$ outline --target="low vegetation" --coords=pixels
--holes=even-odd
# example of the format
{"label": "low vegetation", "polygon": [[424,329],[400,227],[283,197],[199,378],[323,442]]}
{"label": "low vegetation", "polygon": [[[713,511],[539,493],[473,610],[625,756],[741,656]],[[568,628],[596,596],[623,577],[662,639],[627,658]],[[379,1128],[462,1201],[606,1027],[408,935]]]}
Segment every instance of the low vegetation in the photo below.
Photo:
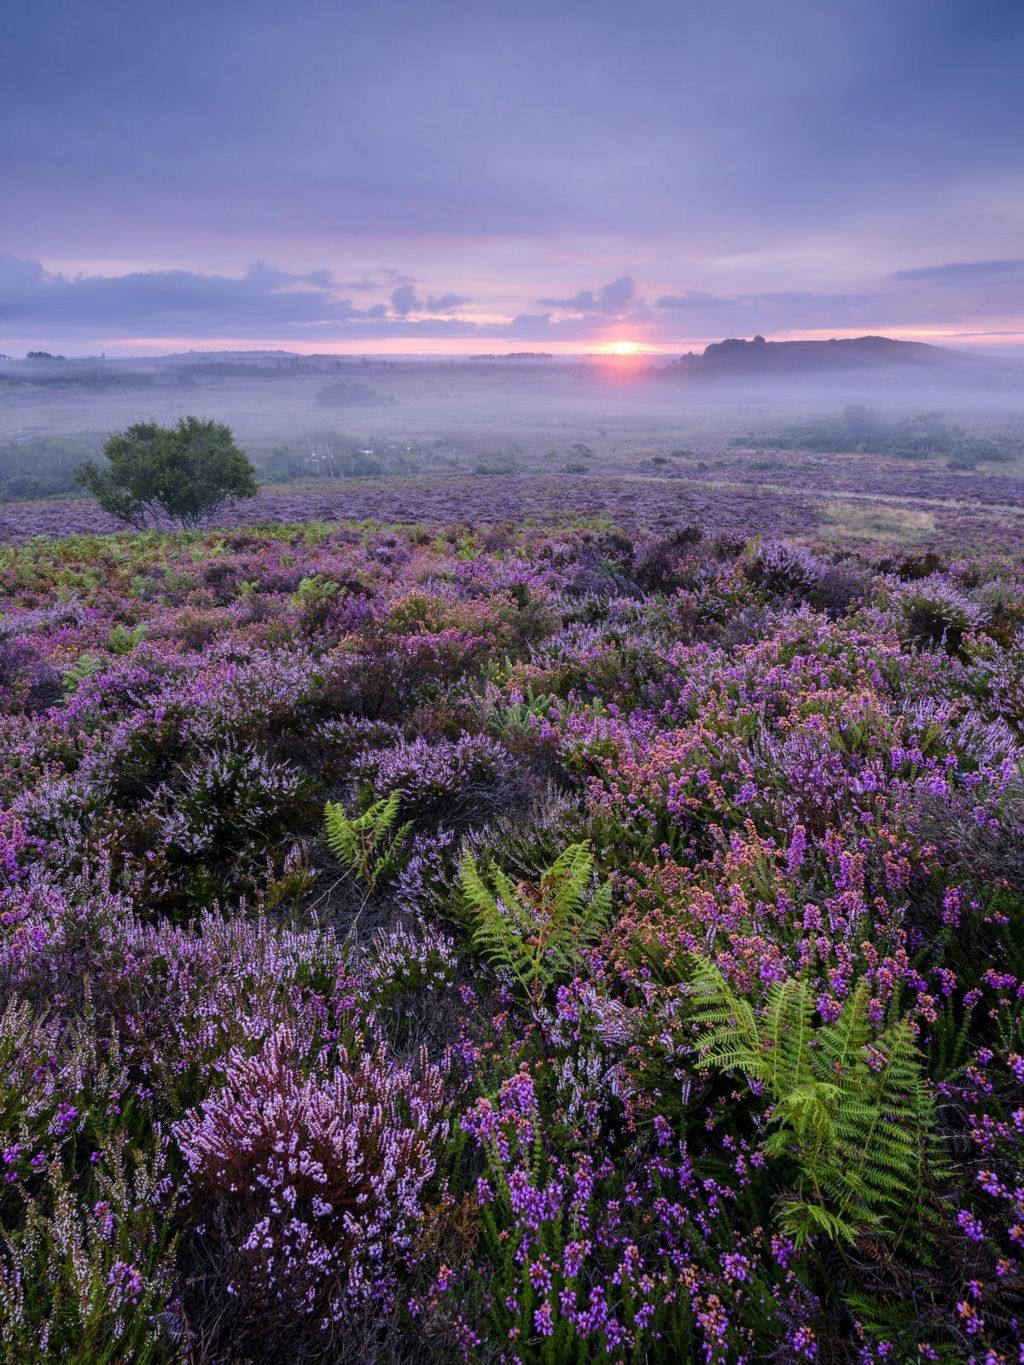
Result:
{"label": "low vegetation", "polygon": [[95,433],[83,433],[76,437],[52,437],[38,436],[16,441],[7,440],[0,444],[0,503],[66,495],[76,490],[75,472],[85,459],[100,457],[105,437]]}
{"label": "low vegetation", "polygon": [[321,524],[42,540],[0,549],[0,1162],[0,1338],[4,1360],[414,1362],[1014,1361],[1024,1300],[1024,584],[1016,558],[801,546],[708,534],[691,525],[637,537],[607,524],[536,529]]}
{"label": "low vegetation", "polygon": [[1024,452],[1024,443],[1014,437],[989,438],[970,434],[963,426],[947,422],[940,410],[888,422],[871,409],[862,405],[847,405],[838,418],[811,420],[766,433],[752,433],[732,441],[734,447],[756,447],[792,451],[816,451],[830,454],[863,453],[884,454],[912,460],[944,456],[953,469],[973,469],[982,463],[1001,464],[1017,461]]}
{"label": "low vegetation", "polygon": [[332,407],[391,405],[395,402],[394,397],[374,389],[367,385],[357,381],[337,381],[320,390],[317,395],[317,405]]}

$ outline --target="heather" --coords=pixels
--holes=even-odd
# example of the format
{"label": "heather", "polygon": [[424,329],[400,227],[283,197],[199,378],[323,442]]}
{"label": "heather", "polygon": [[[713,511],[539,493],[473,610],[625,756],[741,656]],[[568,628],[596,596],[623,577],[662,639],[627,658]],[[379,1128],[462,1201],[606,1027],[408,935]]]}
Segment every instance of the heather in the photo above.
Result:
{"label": "heather", "polygon": [[[801,438],[797,455],[768,449],[724,449],[720,414],[713,433],[692,448],[678,447],[678,417],[665,429],[619,432],[619,442],[593,437],[603,447],[597,457],[579,457],[578,444],[547,449],[549,434],[535,436],[530,453],[510,458],[507,431],[462,440],[455,454],[439,452],[440,466],[401,463],[406,443],[391,442],[393,469],[375,469],[372,455],[361,455],[365,466],[329,479],[319,464],[303,479],[263,483],[257,495],[214,518],[222,527],[367,519],[384,524],[407,522],[411,516],[436,531],[459,523],[541,525],[556,533],[565,521],[565,499],[571,487],[573,520],[610,523],[640,537],[694,523],[711,526],[720,534],[835,541],[842,547],[861,542],[884,550],[896,542],[958,555],[967,545],[986,552],[1013,554],[1020,539],[1020,479],[1016,466],[984,463],[976,470],[953,469],[945,456],[914,460],[859,451],[848,459],[807,448],[808,437]],[[0,502],[0,539],[21,544],[35,537],[118,532],[120,524],[88,498],[46,498]]]}
{"label": "heather", "polygon": [[0,548],[0,1220],[0,1321],[5,1359],[256,1361],[1019,1361],[1024,1305],[1024,581],[1015,555],[752,538],[726,505],[722,524],[616,525],[606,505],[589,525],[319,523],[40,539]]}

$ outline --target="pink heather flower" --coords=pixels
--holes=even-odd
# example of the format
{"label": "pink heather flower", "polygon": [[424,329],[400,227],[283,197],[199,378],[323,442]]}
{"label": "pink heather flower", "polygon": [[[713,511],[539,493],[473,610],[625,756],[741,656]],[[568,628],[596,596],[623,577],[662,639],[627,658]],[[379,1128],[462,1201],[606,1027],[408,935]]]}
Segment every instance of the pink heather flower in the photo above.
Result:
{"label": "pink heather flower", "polygon": [[350,1057],[342,1053],[338,1067],[306,1075],[296,1066],[297,1038],[289,1027],[275,1031],[255,1057],[235,1048],[229,1055],[224,1086],[175,1126],[193,1195],[204,1206],[221,1205],[239,1234],[228,1250],[236,1290],[254,1306],[274,1302],[286,1320],[327,1315],[327,1321],[340,1320],[350,1308],[372,1301],[390,1303],[395,1289],[395,1272],[423,1215],[422,1195],[434,1168],[434,1151],[442,1133],[443,1078],[422,1056],[412,1064],[397,1065],[378,1045]]}
{"label": "pink heather flower", "polygon": [[961,891],[955,887],[951,887],[944,891],[942,917],[944,925],[955,928],[959,926],[962,912],[963,900]]}

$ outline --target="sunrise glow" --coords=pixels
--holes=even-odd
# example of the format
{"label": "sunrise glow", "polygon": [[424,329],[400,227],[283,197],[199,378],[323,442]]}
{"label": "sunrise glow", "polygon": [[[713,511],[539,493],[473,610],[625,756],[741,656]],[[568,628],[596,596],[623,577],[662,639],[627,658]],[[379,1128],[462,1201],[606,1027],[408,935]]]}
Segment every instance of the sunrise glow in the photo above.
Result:
{"label": "sunrise glow", "polygon": [[[1022,89],[1018,72],[1024,5],[967,6],[863,0],[854,22],[842,6],[787,0],[782,8],[814,15],[809,33],[753,0],[736,0],[743,19],[709,18],[701,5],[645,1],[602,22],[567,0],[492,9],[457,0],[363,8],[356,23],[347,6],[311,0],[283,22],[277,7],[184,0],[120,29],[116,54],[92,7],[58,2],[62,25],[23,5],[8,45],[20,58],[0,89],[5,107],[0,252],[0,354],[143,355],[231,348],[381,357],[532,353],[587,357],[622,375],[725,339],[762,335],[773,341],[878,335],[1018,356],[1024,347],[1024,252],[1020,249]],[[891,106],[877,112],[886,137],[866,150],[867,125],[844,116],[822,90],[849,90],[855,108],[877,95],[882,57]],[[957,100],[936,102],[930,72],[945,59],[958,67]],[[509,116],[520,94],[516,72],[532,70],[530,109]],[[408,66],[380,61],[399,28]],[[179,102],[151,98],[184,77],[192,83]],[[473,14],[451,34],[433,14]],[[191,16],[217,11],[199,45]],[[127,0],[109,0],[103,12],[135,14]],[[85,109],[95,136],[71,135]],[[993,10],[992,24],[974,22],[973,9]],[[243,63],[233,16],[248,36]],[[199,53],[219,80],[198,75]],[[936,44],[923,63],[921,40]]]}

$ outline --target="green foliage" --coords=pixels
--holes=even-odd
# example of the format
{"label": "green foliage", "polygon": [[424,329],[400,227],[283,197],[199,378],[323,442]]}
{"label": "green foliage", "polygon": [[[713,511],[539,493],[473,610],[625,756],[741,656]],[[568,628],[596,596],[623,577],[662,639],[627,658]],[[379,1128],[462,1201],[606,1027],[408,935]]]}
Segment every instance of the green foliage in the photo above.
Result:
{"label": "green foliage", "polygon": [[569,845],[536,882],[522,881],[516,884],[497,866],[484,873],[471,853],[467,852],[460,865],[458,878],[464,901],[473,919],[473,943],[496,967],[509,973],[528,1001],[537,1006],[552,985],[571,976],[581,951],[597,940],[611,912],[611,889],[608,883],[595,886],[593,854],[584,842]]}
{"label": "green foliage", "polygon": [[379,392],[360,382],[342,380],[326,386],[317,393],[316,401],[319,406],[370,406],[393,405],[396,401],[392,395]]}
{"label": "green foliage", "polygon": [[480,458],[474,463],[472,472],[477,475],[511,475],[518,472],[518,463],[512,456],[500,454],[491,458]]}
{"label": "green foliage", "polygon": [[82,682],[98,673],[102,666],[101,660],[94,654],[87,652],[79,656],[64,675],[64,687],[67,692],[72,693],[76,691]]}
{"label": "green foliage", "polygon": [[316,574],[302,578],[291,600],[302,614],[306,626],[320,626],[331,607],[343,591],[342,585],[320,574]]}
{"label": "green foliage", "polygon": [[[263,451],[255,450],[253,455],[261,474],[271,482],[288,482],[305,478],[340,479],[403,475],[418,469],[424,453],[418,443],[389,441],[379,438],[350,436],[332,429],[318,429],[293,438],[286,444],[277,444]],[[391,399],[379,394],[378,400],[390,403]]]}
{"label": "green foliage", "polygon": [[540,722],[548,719],[559,704],[559,699],[552,694],[535,695],[529,690],[522,700],[494,705],[487,719],[488,729],[504,741],[530,734]]}
{"label": "green foliage", "polygon": [[131,629],[120,623],[116,623],[111,629],[108,635],[108,648],[116,655],[125,655],[132,652],[145,638],[147,633],[147,627],[144,622]]}
{"label": "green foliage", "polygon": [[979,462],[1005,463],[1020,458],[1021,442],[1011,437],[991,439],[972,436],[962,427],[944,421],[942,412],[934,411],[888,422],[871,409],[861,404],[852,404],[845,407],[839,417],[814,420],[797,424],[772,433],[753,433],[730,442],[735,447],[757,446],[783,450],[813,450],[828,453],[872,452],[912,459],[947,456],[953,468],[973,469]]}
{"label": "green foliage", "polygon": [[946,584],[933,585],[925,581],[904,591],[900,597],[899,604],[903,617],[902,633],[915,644],[925,647],[940,646],[951,656],[961,656],[964,650],[964,636],[981,625],[981,616],[971,599],[951,591]]}
{"label": "green foliage", "polygon": [[397,827],[401,793],[396,791],[389,796],[375,803],[360,815],[349,817],[340,803],[328,802],[325,811],[325,839],[332,853],[344,867],[356,874],[372,890],[396,874],[404,859],[403,844],[412,827],[411,821]]}
{"label": "green foliage", "polygon": [[700,1030],[697,1042],[704,1064],[726,1072],[742,1072],[768,1099],[772,1121],[767,1152],[794,1164],[795,1188],[780,1207],[782,1225],[799,1246],[817,1234],[836,1242],[852,1243],[868,1232],[897,1238],[917,1213],[934,1125],[933,1103],[924,1079],[911,1025],[904,1019],[892,1025],[876,1040],[868,1016],[869,987],[860,982],[833,1023],[817,1025],[811,983],[795,977],[771,983],[763,1014],[734,992],[717,966],[698,958],[688,991],[692,1018]]}
{"label": "green foliage", "polygon": [[254,496],[257,491],[253,467],[225,424],[186,417],[169,429],[154,423],[137,423],[123,432],[111,434],[105,445],[106,468],[89,460],[75,473],[78,481],[106,511],[140,530],[161,514],[187,527],[197,527],[233,499]]}
{"label": "green foliage", "polygon": [[75,487],[74,471],[83,459],[98,455],[102,448],[102,435],[87,432],[71,436],[37,436],[0,442],[0,501],[11,501],[50,497],[73,492]]}

